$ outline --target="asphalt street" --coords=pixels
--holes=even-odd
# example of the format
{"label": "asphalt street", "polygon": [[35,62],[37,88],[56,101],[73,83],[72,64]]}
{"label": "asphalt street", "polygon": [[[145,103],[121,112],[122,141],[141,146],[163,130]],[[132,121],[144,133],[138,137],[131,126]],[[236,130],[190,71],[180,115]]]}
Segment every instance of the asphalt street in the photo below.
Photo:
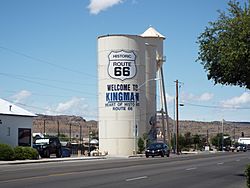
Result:
{"label": "asphalt street", "polygon": [[95,187],[108,188],[117,187],[121,188],[126,187],[167,187],[172,188],[176,187],[180,188],[184,187],[201,188],[215,187],[240,188],[246,187],[246,180],[244,173],[246,165],[250,163],[250,152],[240,153],[225,152],[225,153],[193,155],[189,155],[166,158],[157,157],[153,158],[113,158],[94,160],[85,160],[67,161],[44,163],[5,165],[0,165],[0,188],[22,187],[38,188],[51,187],[56,188],[67,187],[72,188]]}

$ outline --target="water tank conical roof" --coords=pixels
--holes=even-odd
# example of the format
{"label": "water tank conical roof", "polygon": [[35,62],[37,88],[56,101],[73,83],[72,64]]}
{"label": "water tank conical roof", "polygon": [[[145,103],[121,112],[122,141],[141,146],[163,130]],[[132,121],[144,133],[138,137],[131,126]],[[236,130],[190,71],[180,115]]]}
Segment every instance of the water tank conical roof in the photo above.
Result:
{"label": "water tank conical roof", "polygon": [[143,34],[140,35],[143,37],[152,37],[161,38],[165,39],[165,36],[164,36],[155,29],[153,27],[149,27]]}

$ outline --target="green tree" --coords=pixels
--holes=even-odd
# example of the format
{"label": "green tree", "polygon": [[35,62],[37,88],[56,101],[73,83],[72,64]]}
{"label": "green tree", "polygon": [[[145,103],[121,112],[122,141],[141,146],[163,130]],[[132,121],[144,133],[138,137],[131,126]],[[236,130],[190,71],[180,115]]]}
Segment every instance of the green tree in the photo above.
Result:
{"label": "green tree", "polygon": [[145,146],[144,141],[141,137],[139,137],[138,142],[138,152],[141,153],[145,150]]}
{"label": "green tree", "polygon": [[246,1],[243,7],[236,1],[230,1],[228,4],[228,13],[223,12],[219,11],[219,17],[217,21],[209,23],[209,27],[206,27],[204,32],[199,36],[197,42],[199,45],[198,61],[200,61],[207,73],[208,79],[213,79],[215,84],[232,85],[243,87],[250,89],[250,21],[250,0],[248,0],[248,4]]}
{"label": "green tree", "polygon": [[189,150],[191,148],[192,140],[191,132],[187,132],[184,134],[185,140],[185,148],[186,146]]}
{"label": "green tree", "polygon": [[173,150],[177,149],[176,148],[176,134],[174,133],[171,139],[171,145]]}
{"label": "green tree", "polygon": [[217,135],[211,138],[211,141],[212,145],[213,145],[220,149],[221,150],[222,143],[223,141],[223,146],[227,146],[231,145],[231,139],[228,134],[224,134],[224,138],[226,136],[228,138],[225,138],[222,140],[223,136],[222,136],[223,134],[222,133],[218,133]]}
{"label": "green tree", "polygon": [[70,140],[68,136],[64,134],[59,134],[59,137],[60,141],[69,141]]}
{"label": "green tree", "polygon": [[199,146],[201,142],[201,139],[200,135],[196,134],[194,135],[193,136],[193,142],[195,146],[194,150],[195,149],[196,151],[197,147],[198,146]]}
{"label": "green tree", "polygon": [[99,140],[98,131],[94,130],[91,130],[91,137],[92,139],[96,139]]}
{"label": "green tree", "polygon": [[212,145],[216,146],[218,149],[219,145],[220,147],[222,143],[222,133],[218,133],[217,135],[211,138],[211,141]]}
{"label": "green tree", "polygon": [[178,141],[179,151],[183,150],[186,146],[186,143],[185,138],[181,133],[178,137]]}

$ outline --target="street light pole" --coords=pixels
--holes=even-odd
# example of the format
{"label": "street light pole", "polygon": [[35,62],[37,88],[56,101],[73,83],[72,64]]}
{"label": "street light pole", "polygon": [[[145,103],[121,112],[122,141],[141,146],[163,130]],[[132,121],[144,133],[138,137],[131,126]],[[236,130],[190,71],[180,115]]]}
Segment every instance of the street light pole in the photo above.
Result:
{"label": "street light pole", "polygon": [[178,141],[179,131],[179,113],[178,109],[179,105],[178,100],[178,86],[179,88],[178,84],[178,80],[176,80],[176,153],[179,154],[179,145]]}
{"label": "street light pole", "polygon": [[[134,138],[135,142],[134,144],[135,156],[137,153],[137,144],[138,130],[138,126],[136,122],[136,113],[135,115],[136,107],[136,97],[135,99],[134,112],[133,116],[134,114],[133,120],[134,118],[134,124],[135,140]],[[156,81],[161,79],[157,78],[153,78],[151,79],[145,81],[145,82],[138,86],[137,91],[139,91],[141,87],[145,85],[146,84],[151,81]],[[134,95],[136,96],[136,94],[134,91]]]}

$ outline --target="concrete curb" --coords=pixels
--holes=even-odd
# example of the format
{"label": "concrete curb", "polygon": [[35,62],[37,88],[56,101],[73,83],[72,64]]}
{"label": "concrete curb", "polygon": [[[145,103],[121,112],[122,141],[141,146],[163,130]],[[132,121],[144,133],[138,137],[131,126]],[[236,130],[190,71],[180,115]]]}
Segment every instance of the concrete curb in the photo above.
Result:
{"label": "concrete curb", "polygon": [[86,160],[93,160],[102,159],[106,159],[106,157],[104,156],[95,156],[93,157],[76,157],[60,158],[46,158],[34,160],[23,160],[7,161],[0,161],[0,165],[13,165],[24,164],[39,163],[43,163],[56,162],[69,161]]}

